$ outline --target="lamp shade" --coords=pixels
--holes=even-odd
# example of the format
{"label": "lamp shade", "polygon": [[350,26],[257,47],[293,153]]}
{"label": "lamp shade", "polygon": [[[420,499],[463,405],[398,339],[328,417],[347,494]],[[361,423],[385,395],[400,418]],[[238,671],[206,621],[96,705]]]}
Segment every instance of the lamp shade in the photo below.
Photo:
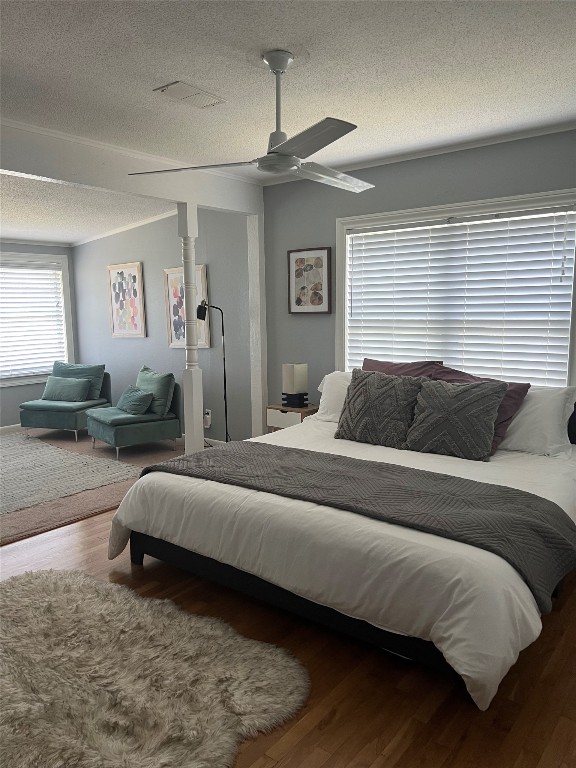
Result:
{"label": "lamp shade", "polygon": [[308,389],[308,364],[282,364],[282,392],[288,394],[307,393]]}

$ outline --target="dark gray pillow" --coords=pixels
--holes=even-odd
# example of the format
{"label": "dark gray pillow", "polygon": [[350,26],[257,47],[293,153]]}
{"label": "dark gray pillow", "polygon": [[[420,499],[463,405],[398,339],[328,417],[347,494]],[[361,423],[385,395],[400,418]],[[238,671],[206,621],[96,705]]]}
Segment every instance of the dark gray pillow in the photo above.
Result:
{"label": "dark gray pillow", "polygon": [[377,372],[354,369],[334,438],[343,439],[401,449],[406,440],[408,429],[413,419],[417,396],[421,386],[421,379],[416,377],[387,375]]}
{"label": "dark gray pillow", "polygon": [[453,456],[466,459],[487,461],[490,456],[496,418],[499,406],[509,386],[504,382],[482,382],[466,384],[459,384],[423,379],[417,400],[413,422],[408,432],[404,448],[415,451]]}

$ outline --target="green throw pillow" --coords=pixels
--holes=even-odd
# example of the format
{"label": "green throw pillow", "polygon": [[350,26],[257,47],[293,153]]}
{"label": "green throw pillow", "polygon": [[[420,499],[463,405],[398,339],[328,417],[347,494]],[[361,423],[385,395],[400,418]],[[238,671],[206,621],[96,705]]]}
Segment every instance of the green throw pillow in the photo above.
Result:
{"label": "green throw pillow", "polygon": [[58,401],[77,402],[86,401],[90,385],[90,380],[82,378],[76,378],[49,376],[42,396],[42,400]]}
{"label": "green throw pillow", "polygon": [[59,377],[85,379],[89,380],[90,384],[88,392],[88,397],[85,399],[94,400],[99,399],[104,376],[105,365],[95,365],[73,364],[67,363],[60,361],[56,361],[53,365],[53,369],[52,374]]}
{"label": "green throw pillow", "polygon": [[117,404],[117,408],[129,414],[136,415],[144,414],[148,410],[153,398],[152,392],[146,392],[133,385],[129,385],[122,394]]}
{"label": "green throw pillow", "polygon": [[153,370],[146,366],[143,366],[138,374],[136,382],[136,387],[145,392],[152,393],[153,398],[148,410],[153,413],[163,416],[168,412],[172,399],[175,383],[175,379],[173,373],[160,373]]}

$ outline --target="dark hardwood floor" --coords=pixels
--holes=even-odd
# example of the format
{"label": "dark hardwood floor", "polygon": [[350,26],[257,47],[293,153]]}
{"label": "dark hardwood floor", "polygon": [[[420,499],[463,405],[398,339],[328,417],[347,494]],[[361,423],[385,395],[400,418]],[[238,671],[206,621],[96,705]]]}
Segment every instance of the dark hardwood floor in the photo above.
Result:
{"label": "dark hardwood floor", "polygon": [[525,650],[502,684],[499,693],[487,712],[480,712],[457,682],[317,627],[292,616],[148,558],[143,567],[131,566],[127,552],[112,562],[107,560],[107,540],[112,512],[104,514],[3,547],[0,553],[2,579],[32,569],[80,569],[102,579],[125,584],[148,597],[169,598],[190,612],[222,617],[244,635],[285,647],[303,662],[312,680],[311,696],[301,713],[283,727],[243,744],[234,768],[576,768],[576,574],[569,577],[552,614],[544,618],[544,630],[537,642]]}

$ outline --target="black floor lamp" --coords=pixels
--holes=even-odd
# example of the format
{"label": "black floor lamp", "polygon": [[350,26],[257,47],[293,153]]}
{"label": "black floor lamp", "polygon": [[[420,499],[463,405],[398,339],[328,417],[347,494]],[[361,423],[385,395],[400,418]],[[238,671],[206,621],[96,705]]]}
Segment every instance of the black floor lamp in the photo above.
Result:
{"label": "black floor lamp", "polygon": [[224,407],[225,429],[225,438],[226,442],[231,440],[228,430],[228,418],[227,395],[226,363],[225,346],[224,314],[221,308],[214,305],[210,305],[204,299],[197,307],[197,319],[205,321],[208,308],[217,310],[221,313],[222,335],[223,374],[224,394]]}

